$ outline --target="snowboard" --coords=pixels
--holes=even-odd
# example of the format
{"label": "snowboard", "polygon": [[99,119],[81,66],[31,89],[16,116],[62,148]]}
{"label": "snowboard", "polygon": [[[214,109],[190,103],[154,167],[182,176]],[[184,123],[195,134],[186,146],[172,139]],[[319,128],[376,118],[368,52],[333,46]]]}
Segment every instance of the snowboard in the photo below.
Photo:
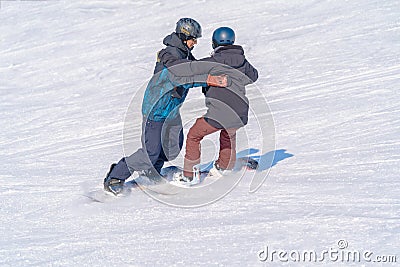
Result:
{"label": "snowboard", "polygon": [[[164,178],[162,183],[154,184],[155,185],[142,186],[146,189],[154,193],[157,193],[163,195],[175,195],[190,187],[200,185],[206,182],[212,183],[214,181],[213,178],[208,176],[209,171],[213,167],[214,161],[206,164],[201,164],[197,167],[199,170],[199,181],[192,185],[183,185],[173,180],[174,175],[177,173],[183,172],[183,169],[177,166],[169,166],[162,169],[161,174]],[[235,167],[233,171],[238,171],[244,168],[250,170],[256,170],[258,167],[258,161],[250,157],[241,157],[237,158]]]}
{"label": "snowboard", "polygon": [[[182,167],[174,166],[169,166],[163,168],[160,174],[163,178],[160,182],[156,183],[145,176],[140,176],[136,177],[132,180],[125,183],[123,192],[117,196],[113,195],[112,193],[106,192],[102,189],[99,189],[84,193],[83,195],[92,202],[103,203],[121,198],[128,197],[134,189],[139,189],[162,195],[175,195],[192,186],[183,185],[178,183],[173,180],[175,174],[183,171]],[[238,171],[244,168],[251,170],[256,170],[258,167],[258,161],[248,156],[246,157],[241,157],[237,158],[234,171]],[[207,176],[214,163],[214,162],[203,164],[197,166],[200,175],[198,183],[193,186],[199,185],[207,181],[212,183],[212,178]]]}

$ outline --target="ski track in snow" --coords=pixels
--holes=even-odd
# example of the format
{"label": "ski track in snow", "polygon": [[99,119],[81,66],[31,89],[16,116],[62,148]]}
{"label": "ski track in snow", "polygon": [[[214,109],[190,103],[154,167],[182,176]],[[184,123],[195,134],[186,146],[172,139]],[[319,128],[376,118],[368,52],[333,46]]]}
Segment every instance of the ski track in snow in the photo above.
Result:
{"label": "ski track in snow", "polygon": [[[400,195],[398,175],[400,171],[400,59],[400,6],[398,1],[327,1],[220,1],[217,6],[213,1],[172,2],[115,0],[108,1],[1,1],[0,18],[0,125],[3,131],[0,137],[1,180],[0,265],[5,266],[252,266],[264,265],[257,259],[257,252],[267,246],[272,249],[321,251],[330,247],[337,248],[337,241],[344,238],[349,244],[349,249],[374,251],[374,255],[396,255],[400,262]],[[123,155],[123,131],[125,115],[132,98],[146,83],[152,74],[156,52],[161,48],[162,37],[172,32],[179,17],[193,17],[203,25],[203,35],[193,53],[199,58],[209,55],[212,31],[219,26],[231,26],[236,31],[238,44],[243,45],[248,59],[259,71],[260,77],[255,86],[263,91],[274,116],[277,149],[285,149],[294,156],[279,162],[273,167],[265,183],[255,194],[249,194],[250,177],[246,176],[233,191],[220,201],[197,209],[172,208],[156,201],[136,189],[127,197],[104,203],[91,203],[81,195],[86,190],[100,188],[102,180],[110,165]],[[187,118],[199,117],[204,111],[203,98],[198,89],[193,88],[183,109]],[[140,141],[140,107],[134,103],[137,107],[128,124],[138,127],[132,136],[135,149]],[[205,159],[215,158],[216,150],[209,140],[203,147]],[[256,124],[252,120],[246,128],[251,140],[258,140]],[[248,96],[253,103],[260,95],[249,87]],[[291,266],[311,266],[311,263],[287,262]],[[256,141],[250,148],[260,148]],[[338,266],[328,260],[327,265]]]}

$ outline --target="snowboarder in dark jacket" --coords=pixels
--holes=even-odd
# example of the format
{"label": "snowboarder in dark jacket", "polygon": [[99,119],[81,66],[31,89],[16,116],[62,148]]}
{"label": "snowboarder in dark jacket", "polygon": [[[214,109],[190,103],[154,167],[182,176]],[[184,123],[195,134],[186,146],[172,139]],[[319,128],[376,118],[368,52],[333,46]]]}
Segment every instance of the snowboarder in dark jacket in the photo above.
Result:
{"label": "snowboarder in dark jacket", "polygon": [[160,178],[159,173],[165,161],[172,160],[178,156],[183,144],[182,124],[179,112],[179,108],[185,99],[189,88],[193,87],[204,86],[222,81],[215,77],[211,76],[206,72],[195,76],[187,77],[179,77],[169,72],[169,68],[175,65],[195,60],[191,52],[197,42],[197,38],[201,38],[201,25],[194,20],[189,18],[182,18],[177,22],[176,31],[165,37],[163,42],[166,47],[159,51],[153,77],[148,84],[145,93],[142,105],[142,113],[143,117],[142,130],[142,147],[130,156],[122,158],[117,164],[112,164],[109,172],[104,180],[104,189],[117,195],[122,190],[124,182],[135,171],[154,179]]}
{"label": "snowboarder in dark jacket", "polygon": [[188,63],[188,67],[179,69],[180,75],[195,75],[209,68],[209,64],[215,65],[213,71],[217,73],[223,73],[228,75],[231,84],[226,88],[219,88],[211,86],[202,89],[206,97],[206,101],[207,113],[202,117],[197,119],[194,125],[191,127],[187,136],[183,175],[179,174],[176,178],[184,182],[191,182],[194,174],[193,167],[200,163],[200,142],[207,135],[220,131],[220,146],[219,157],[210,173],[213,175],[221,174],[226,171],[233,169],[236,158],[236,131],[247,124],[248,120],[249,101],[246,96],[245,86],[258,80],[258,71],[249,63],[245,57],[243,48],[238,45],[234,45],[235,37],[235,33],[231,28],[225,27],[221,27],[214,31],[212,39],[214,51],[212,56],[200,60],[200,62],[194,62]]}

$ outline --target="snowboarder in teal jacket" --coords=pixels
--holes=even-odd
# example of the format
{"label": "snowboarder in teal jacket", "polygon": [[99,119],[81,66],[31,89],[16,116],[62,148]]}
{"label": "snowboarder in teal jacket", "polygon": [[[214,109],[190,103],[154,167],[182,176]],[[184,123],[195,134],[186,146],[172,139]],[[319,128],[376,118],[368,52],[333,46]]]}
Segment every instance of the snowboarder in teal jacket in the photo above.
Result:
{"label": "snowboarder in teal jacket", "polygon": [[212,76],[207,73],[203,73],[195,76],[185,76],[181,77],[170,72],[168,68],[187,62],[191,62],[195,59],[191,52],[197,42],[197,38],[201,38],[201,26],[194,19],[186,18],[182,18],[177,23],[176,31],[165,37],[163,43],[167,46],[158,53],[157,60],[153,76],[147,85],[142,104],[142,113],[143,117],[142,126],[142,147],[130,156],[122,158],[117,164],[112,164],[108,173],[104,181],[104,189],[117,195],[121,191],[125,180],[131,176],[134,171],[153,179],[159,179],[161,169],[164,163],[177,157],[183,145],[183,139],[182,124],[179,112],[180,107],[186,98],[189,88],[194,87],[212,85],[217,85],[224,82],[221,86],[226,86],[227,79],[223,76]]}

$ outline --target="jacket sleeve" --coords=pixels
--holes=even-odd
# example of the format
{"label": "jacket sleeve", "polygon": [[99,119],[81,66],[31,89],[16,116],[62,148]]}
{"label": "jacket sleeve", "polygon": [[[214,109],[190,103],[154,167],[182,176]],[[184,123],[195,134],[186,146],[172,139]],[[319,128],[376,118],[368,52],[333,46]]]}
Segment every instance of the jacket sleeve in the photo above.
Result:
{"label": "jacket sleeve", "polygon": [[245,68],[245,72],[246,76],[247,76],[253,81],[251,82],[255,82],[258,78],[258,72],[256,68],[254,68],[246,59]]}
{"label": "jacket sleeve", "polygon": [[177,76],[183,77],[187,77],[191,76],[209,74],[222,74],[225,72],[221,71],[225,68],[222,64],[216,63],[212,61],[206,60],[209,58],[205,58],[198,61],[193,61],[181,62],[186,64],[173,65],[175,66],[169,68],[172,73]]}
{"label": "jacket sleeve", "polygon": [[174,88],[175,87],[184,86],[185,88],[200,87],[207,86],[207,80],[208,74],[201,74],[197,75],[185,76],[177,75],[169,69],[168,70],[168,78],[171,82]]}

